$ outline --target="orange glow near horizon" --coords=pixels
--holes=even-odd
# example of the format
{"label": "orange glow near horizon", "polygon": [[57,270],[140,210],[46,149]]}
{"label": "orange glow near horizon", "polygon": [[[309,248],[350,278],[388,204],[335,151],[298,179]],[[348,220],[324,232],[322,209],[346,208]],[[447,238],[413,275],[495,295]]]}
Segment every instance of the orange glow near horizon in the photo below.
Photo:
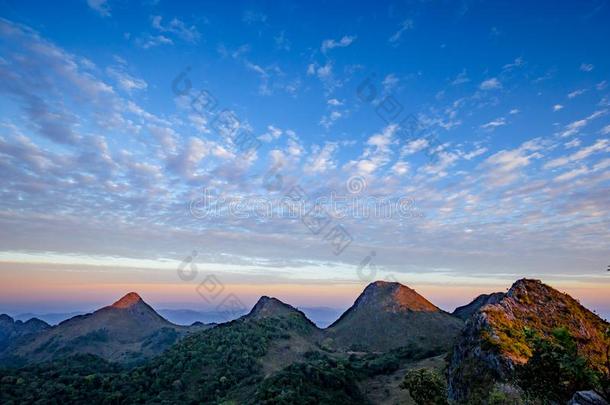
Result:
{"label": "orange glow near horizon", "polygon": [[[182,305],[189,309],[214,309],[226,295],[233,293],[248,309],[263,295],[273,296],[289,304],[299,307],[311,307],[322,306],[338,308],[348,308],[368,283],[362,282],[313,281],[285,282],[275,281],[246,283],[234,281],[225,282],[223,291],[214,299],[202,289],[208,301],[200,296],[197,289],[202,277],[192,282],[184,282],[178,279],[174,271],[143,269],[132,269],[128,271],[92,271],[65,269],[58,265],[40,265],[33,267],[23,263],[0,263],[0,293],[2,306],[39,305],[43,311],[47,303],[64,304],[77,309],[89,309],[93,305],[101,306],[111,304],[127,293],[133,291],[139,294],[154,307],[170,304]],[[447,311],[451,311],[456,307],[467,303],[480,294],[506,291],[512,283],[494,280],[487,283],[473,285],[466,282],[447,284],[417,282],[412,283],[401,280],[436,305]],[[607,284],[599,283],[556,281],[548,284],[577,298],[586,306],[606,316],[610,313],[610,302]]]}

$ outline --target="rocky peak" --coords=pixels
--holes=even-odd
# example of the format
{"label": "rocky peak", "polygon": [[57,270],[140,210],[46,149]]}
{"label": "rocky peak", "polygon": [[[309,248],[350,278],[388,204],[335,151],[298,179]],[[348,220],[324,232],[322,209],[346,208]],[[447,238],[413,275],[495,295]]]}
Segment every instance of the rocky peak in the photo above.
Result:
{"label": "rocky peak", "polygon": [[251,318],[255,318],[272,317],[286,315],[295,312],[299,312],[297,309],[287,304],[286,304],[274,297],[262,296],[254,306],[250,312],[247,317]]}
{"label": "rocky peak", "polygon": [[392,312],[407,311],[437,312],[441,310],[414,290],[397,282],[375,281],[367,286],[363,292],[355,302],[354,309],[365,307],[374,307],[379,310]]}
{"label": "rocky peak", "polygon": [[463,306],[457,307],[451,314],[463,320],[467,320],[471,316],[477,312],[482,307],[489,304],[495,304],[504,298],[505,294],[500,292],[488,294],[482,294],[477,297],[471,302]]}
{"label": "rocky peak", "polygon": [[506,294],[496,302],[483,305],[470,317],[453,350],[448,370],[449,378],[449,395],[452,400],[462,401],[468,399],[470,393],[488,383],[485,376],[492,376],[495,382],[503,383],[511,380],[515,367],[528,361],[532,355],[533,347],[528,335],[535,334],[542,338],[550,338],[557,328],[566,329],[574,339],[577,345],[579,355],[585,357],[593,369],[601,372],[605,371],[606,352],[605,331],[609,324],[584,307],[575,299],[537,280],[529,279],[522,279],[515,282]]}
{"label": "rocky peak", "polygon": [[113,308],[125,309],[133,307],[140,304],[143,304],[144,302],[138,294],[134,292],[130,292],[114,303],[110,306]]}

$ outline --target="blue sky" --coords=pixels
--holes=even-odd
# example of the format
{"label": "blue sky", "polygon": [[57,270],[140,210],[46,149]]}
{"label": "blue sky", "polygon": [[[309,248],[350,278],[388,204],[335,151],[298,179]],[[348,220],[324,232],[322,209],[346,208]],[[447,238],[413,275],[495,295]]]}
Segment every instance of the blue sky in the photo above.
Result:
{"label": "blue sky", "polygon": [[[339,288],[366,284],[357,267],[373,256],[376,278],[391,278],[423,288],[448,308],[478,292],[508,287],[518,277],[531,276],[591,298],[591,305],[609,313],[607,268],[610,195],[610,51],[607,1],[541,2],[321,2],[233,2],[226,4],[155,1],[134,2],[90,0],[61,3],[0,1],[0,225],[0,274],[6,286],[29,286],[20,297],[6,295],[5,305],[43,292],[47,280],[64,280],[44,299],[59,301],[66,292],[86,289],[81,300],[103,300],[129,286],[147,291],[158,301],[178,301],[182,293],[156,290],[159,285],[184,285],[173,270],[194,249],[200,266],[246,295],[291,285],[285,299],[307,304],[317,300],[306,293],[321,285]],[[338,255],[322,232],[314,235],[300,219],[225,215],[202,218],[188,209],[207,189],[216,198],[279,201],[297,184],[311,199],[354,194],[345,189],[349,178],[362,182],[358,198],[410,199],[413,215],[389,218],[332,217],[353,239]],[[261,147],[246,152],[215,126],[222,110],[238,118],[241,133],[248,133]],[[217,109],[196,112],[191,102],[203,89],[215,99]],[[463,288],[460,296],[445,296],[435,287],[452,286]],[[394,119],[379,113],[391,105],[401,110]],[[413,117],[420,131],[408,132],[404,118]],[[365,82],[375,87],[374,97],[364,97]],[[281,187],[269,187],[266,181],[281,176]],[[344,304],[328,294],[321,304]]]}

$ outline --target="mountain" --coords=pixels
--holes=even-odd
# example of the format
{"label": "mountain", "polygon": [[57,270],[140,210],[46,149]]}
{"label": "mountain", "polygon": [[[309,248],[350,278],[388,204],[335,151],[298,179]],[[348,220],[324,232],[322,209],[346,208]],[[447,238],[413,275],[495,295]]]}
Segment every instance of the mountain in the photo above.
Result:
{"label": "mountain", "polygon": [[393,282],[376,281],[368,285],[352,306],[335,322],[325,330],[326,342],[333,347],[358,351],[386,351],[404,346],[413,345],[423,350],[448,349],[463,326],[463,321],[443,311],[431,303],[412,289],[399,283]]}
{"label": "mountain", "polygon": [[40,319],[50,325],[56,325],[61,322],[68,319],[78,315],[82,315],[86,313],[86,311],[81,311],[77,312],[57,313],[44,313],[40,314],[36,313],[22,313],[14,316],[15,320],[27,321],[28,320],[34,318]]}
{"label": "mountain", "polygon": [[27,341],[21,341],[10,346],[10,357],[7,358],[9,350],[5,353],[5,361],[14,362],[24,361],[30,363],[51,360],[59,357],[81,353],[94,354],[110,361],[127,362],[136,362],[160,353],[192,330],[187,327],[174,325],[159,315],[133,291],[111,305],[89,314],[76,316],[31,336]]}
{"label": "mountain", "polygon": [[[570,366],[579,365],[583,370],[583,376],[589,371],[603,375],[608,372],[608,344],[605,339],[609,324],[587,309],[569,295],[560,292],[538,280],[522,279],[514,283],[508,292],[496,301],[482,306],[470,317],[451,354],[448,368],[449,398],[459,402],[477,403],[486,400],[485,396],[494,390],[515,391],[511,386],[522,370],[534,369],[534,365],[555,358],[560,360],[568,357],[572,345],[575,353],[571,354],[574,359]],[[563,366],[556,366],[553,370],[548,367],[539,370],[523,383],[533,383],[547,373],[551,376],[559,373]],[[541,355],[541,349],[564,354]],[[548,390],[551,386],[542,384],[541,390]],[[531,364],[530,360],[535,357],[536,364]]]}
{"label": "mountain", "polygon": [[47,323],[39,319],[33,318],[25,322],[18,320],[17,321],[5,314],[0,314],[0,354],[12,343],[26,336],[40,332],[51,327]]}
{"label": "mountain", "polygon": [[504,293],[498,292],[496,293],[486,294],[482,294],[477,297],[470,303],[466,305],[458,307],[453,311],[452,315],[457,317],[465,321],[471,316],[475,313],[483,306],[489,304],[494,304],[501,300],[504,296]]}

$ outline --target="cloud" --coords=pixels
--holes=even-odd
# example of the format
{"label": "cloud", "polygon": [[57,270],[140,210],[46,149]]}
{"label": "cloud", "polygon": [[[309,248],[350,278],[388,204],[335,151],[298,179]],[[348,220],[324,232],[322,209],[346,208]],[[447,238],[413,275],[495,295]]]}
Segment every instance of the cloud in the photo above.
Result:
{"label": "cloud", "polygon": [[382,131],[373,135],[367,140],[365,149],[357,160],[353,160],[344,165],[344,169],[349,170],[354,168],[361,174],[371,174],[388,164],[393,153],[391,146],[395,143],[394,136],[399,127],[394,123],[383,128]]}
{"label": "cloud", "polygon": [[386,93],[391,91],[398,86],[399,82],[399,81],[398,77],[394,74],[390,73],[383,79],[382,84],[383,88]]}
{"label": "cloud", "polygon": [[553,107],[553,111],[556,112],[564,108],[564,106],[559,104],[555,104]]}
{"label": "cloud", "polygon": [[570,155],[560,157],[552,160],[548,162],[543,167],[547,169],[554,168],[564,166],[571,163],[580,161],[587,158],[592,154],[604,151],[609,153],[610,149],[610,143],[608,139],[598,139],[594,144],[580,149],[576,152]]}
{"label": "cloud", "polygon": [[281,31],[279,35],[275,37],[274,38],[276,49],[281,50],[288,51],[291,49],[291,45],[290,41],[286,38],[285,33],[285,31]]}
{"label": "cloud", "polygon": [[107,0],[87,0],[87,3],[90,8],[97,12],[100,16],[104,17],[108,17],[111,15],[110,10],[110,8]]}
{"label": "cloud", "polygon": [[493,90],[502,88],[502,84],[501,83],[496,77],[485,80],[478,87],[482,90]]}
{"label": "cloud", "polygon": [[267,142],[272,142],[270,141],[276,140],[282,135],[283,131],[280,129],[272,125],[269,125],[266,132],[260,136],[259,137],[260,140]]}
{"label": "cloud", "polygon": [[411,19],[407,19],[402,21],[400,25],[398,30],[393,34],[392,34],[388,40],[390,44],[394,45],[394,46],[398,45],[403,34],[408,30],[413,29],[414,25],[412,20]]}
{"label": "cloud", "polygon": [[485,124],[481,125],[481,128],[487,130],[493,130],[498,127],[500,127],[506,125],[506,121],[505,118],[501,117],[496,119]]}
{"label": "cloud", "polygon": [[586,91],[586,89],[578,89],[576,90],[571,92],[566,96],[570,99],[572,99],[577,97],[585,93]]}
{"label": "cloud", "polygon": [[408,173],[410,169],[408,162],[401,161],[397,161],[392,167],[392,171],[396,174],[400,176],[404,175]]}
{"label": "cloud", "polygon": [[530,165],[533,160],[543,157],[538,151],[542,149],[539,140],[535,139],[524,143],[517,148],[510,150],[504,150],[497,152],[486,159],[483,164],[488,170],[486,174],[489,183],[494,186],[504,186],[515,182],[522,174],[521,170]]}
{"label": "cloud", "polygon": [[606,135],[610,134],[610,125],[607,125],[601,129],[600,132],[602,135]]}
{"label": "cloud", "polygon": [[518,57],[511,63],[504,65],[502,69],[505,71],[513,70],[513,69],[524,66],[525,64],[525,62],[523,58],[522,57]]}
{"label": "cloud", "polygon": [[584,167],[577,168],[562,174],[558,176],[554,179],[554,181],[559,182],[564,181],[571,180],[583,174],[589,173],[587,168],[583,166]]}
{"label": "cloud", "polygon": [[319,174],[324,173],[336,167],[336,162],[333,158],[334,153],[336,152],[338,147],[337,143],[331,142],[326,142],[323,148],[321,148],[317,145],[313,145],[310,156],[304,168],[305,173],[313,174]]}
{"label": "cloud", "polygon": [[132,76],[125,72],[122,68],[118,67],[111,67],[107,69],[108,75],[114,79],[120,87],[130,93],[133,90],[143,90],[148,87],[147,83],[142,79],[136,78]]}
{"label": "cloud", "polygon": [[580,70],[584,72],[590,72],[594,69],[594,65],[590,64],[582,63],[580,66]]}
{"label": "cloud", "polygon": [[564,147],[567,149],[576,147],[580,146],[581,142],[578,138],[576,138],[566,143],[564,143]]}
{"label": "cloud", "polygon": [[171,39],[163,35],[151,35],[147,34],[135,40],[136,45],[137,45],[144,49],[149,49],[157,46],[164,45],[172,45],[175,43]]}
{"label": "cloud", "polygon": [[579,133],[581,129],[585,127],[589,122],[598,118],[605,115],[609,110],[598,110],[593,113],[587,117],[583,119],[571,122],[570,124],[566,125],[564,130],[558,134],[561,137],[565,137],[572,136]]}
{"label": "cloud", "polygon": [[[82,117],[74,113],[78,107],[85,105],[93,107],[93,113],[97,123],[105,127],[127,124],[121,114],[119,102],[112,87],[91,75],[87,70],[91,66],[89,61],[84,68],[79,63],[79,59],[43,39],[34,31],[24,26],[0,18],[0,36],[7,45],[3,47],[3,56],[10,63],[0,63],[0,92],[11,95],[20,101],[22,110],[29,120],[31,126],[41,135],[57,143],[66,144],[75,144],[81,137],[76,131]],[[60,99],[56,94],[64,94]]]}
{"label": "cloud", "polygon": [[470,81],[470,80],[467,75],[466,70],[467,69],[463,69],[456,77],[451,83],[454,86],[466,83]]}
{"label": "cloud", "polygon": [[268,18],[266,14],[259,12],[251,10],[245,10],[242,16],[242,21],[249,25],[256,24],[264,24],[266,23]]}
{"label": "cloud", "polygon": [[163,17],[161,16],[153,16],[151,21],[152,27],[163,33],[168,34],[172,34],[185,41],[192,43],[196,43],[200,39],[200,35],[197,29],[194,25],[188,26],[182,21],[177,18],[174,18],[168,22],[170,23],[164,24],[162,23]]}
{"label": "cloud", "polygon": [[347,47],[353,43],[357,37],[353,36],[344,35],[341,39],[337,41],[333,39],[327,39],[323,41],[321,47],[321,51],[324,53],[335,48],[342,48]]}
{"label": "cloud", "polygon": [[338,120],[343,116],[343,113],[339,111],[331,111],[330,114],[323,116],[320,121],[320,125],[321,125],[327,129],[329,128]]}

